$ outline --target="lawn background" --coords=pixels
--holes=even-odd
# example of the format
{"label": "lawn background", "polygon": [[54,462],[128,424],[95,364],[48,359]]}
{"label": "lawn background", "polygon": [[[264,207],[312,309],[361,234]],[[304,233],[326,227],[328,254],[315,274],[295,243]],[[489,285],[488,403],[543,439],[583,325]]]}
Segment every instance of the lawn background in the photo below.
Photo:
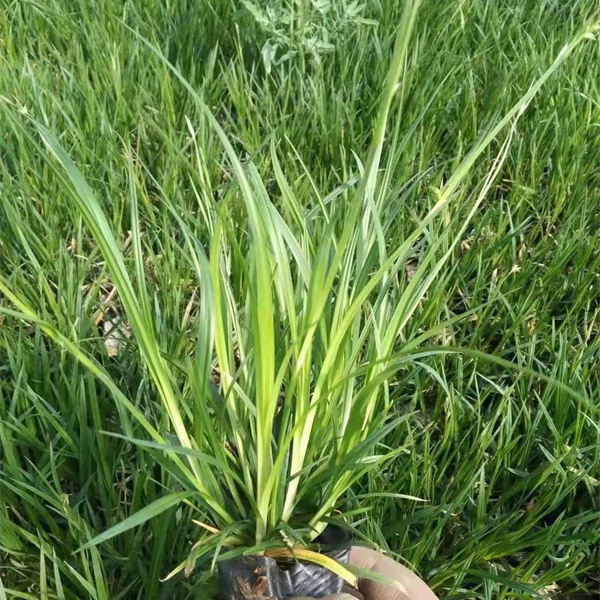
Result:
{"label": "lawn background", "polygon": [[[0,274],[57,328],[102,361],[120,387],[143,406],[155,406],[155,394],[133,343],[108,357],[102,323],[123,317],[102,260],[79,216],[64,202],[65,186],[31,129],[17,127],[7,116],[17,104],[57,134],[102,201],[126,248],[130,225],[126,148],[130,144],[139,160],[135,169],[148,280],[154,289],[158,335],[173,358],[190,353],[190,328],[197,313],[196,283],[192,267],[179,258],[177,235],[161,197],[199,217],[190,226],[205,246],[211,240],[197,198],[206,193],[217,199],[238,194],[220,144],[184,88],[124,23],[158,46],[201,94],[242,155],[253,159],[275,202],[281,195],[272,170],[272,144],[299,203],[309,215],[329,193],[359,176],[357,157],[364,158],[402,4],[397,1],[296,3],[304,8],[290,17],[282,0],[250,6],[228,1],[0,0],[0,146]],[[600,293],[600,46],[592,40],[580,47],[543,89],[519,122],[501,176],[408,327],[414,333],[471,310],[473,314],[441,332],[439,343],[474,348],[548,375],[580,392],[580,401],[535,378],[471,357],[455,355],[428,357],[400,374],[390,389],[399,413],[416,413],[384,440],[387,447],[403,449],[386,470],[367,476],[347,502],[356,530],[420,573],[443,599],[591,595],[598,586],[600,435],[599,421]],[[118,414],[108,391],[36,329],[6,314],[0,316],[0,574],[7,598],[203,598],[202,575],[162,584],[158,580],[186,556],[198,532],[185,509],[175,509],[97,548],[77,553],[84,542],[160,496],[170,477],[154,455],[98,431],[120,431]],[[600,18],[597,1],[423,0],[402,93],[393,111],[383,161],[392,191],[386,213],[389,245],[398,244],[435,202],[435,191],[477,138],[508,110],[584,26]],[[466,213],[504,138],[500,138],[479,161],[451,214],[428,229],[397,285],[405,285],[427,244],[446,227],[460,227],[460,211]],[[404,494],[426,499],[424,503],[385,495]],[[328,202],[344,203],[344,191]]]}

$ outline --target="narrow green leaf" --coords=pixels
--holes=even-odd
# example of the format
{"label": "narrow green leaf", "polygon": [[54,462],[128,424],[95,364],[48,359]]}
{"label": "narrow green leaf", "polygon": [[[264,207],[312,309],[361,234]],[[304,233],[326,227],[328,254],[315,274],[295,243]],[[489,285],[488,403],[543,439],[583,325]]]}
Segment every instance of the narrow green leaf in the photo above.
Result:
{"label": "narrow green leaf", "polygon": [[166,495],[160,498],[119,523],[93,538],[79,549],[83,550],[105,542],[133,528],[138,526],[159,515],[171,508],[179,504],[192,495],[190,492],[177,492]]}

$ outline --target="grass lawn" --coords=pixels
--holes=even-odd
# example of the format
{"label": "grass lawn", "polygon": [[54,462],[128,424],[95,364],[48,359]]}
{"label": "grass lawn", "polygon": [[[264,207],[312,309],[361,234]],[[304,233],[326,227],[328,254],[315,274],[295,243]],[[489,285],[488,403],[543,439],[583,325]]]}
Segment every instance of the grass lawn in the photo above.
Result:
{"label": "grass lawn", "polygon": [[[588,598],[600,587],[600,58],[598,0],[423,0],[390,112],[376,186],[362,182],[403,7],[399,0],[0,0],[0,599],[80,600],[212,598],[214,559],[224,540],[201,556],[187,559],[211,514],[192,502],[174,503],[111,539],[83,548],[91,539],[181,488],[179,473],[144,428],[114,399],[117,389],[170,444],[182,442],[152,364],[168,365],[186,429],[194,440],[209,440],[213,430],[201,429],[197,393],[238,402],[241,427],[223,435],[223,460],[242,465],[238,476],[250,485],[244,465],[257,463],[258,483],[270,473],[271,427],[262,438],[254,404],[241,390],[260,390],[272,368],[286,362],[297,325],[290,314],[310,315],[323,269],[328,268],[348,232],[348,248],[324,304],[297,393],[323,397],[301,473],[279,497],[284,516],[297,492],[294,516],[334,499],[326,518],[351,524],[356,539],[375,544],[419,573],[442,599]],[[349,403],[356,397],[373,399],[364,420],[375,423],[382,405],[394,420],[359,459],[362,467],[385,455],[375,468],[362,468],[340,495],[320,468],[346,448],[334,432],[355,418]],[[106,251],[77,201],[66,172],[43,144],[34,121],[51,131],[93,190],[117,242]],[[281,219],[282,253],[275,261],[254,228],[239,172]],[[488,145],[481,142],[556,60],[560,61],[525,110],[518,110]],[[129,310],[138,301],[159,352],[153,364]],[[118,254],[139,298],[124,299],[106,252]],[[387,356],[394,355],[394,373],[369,397],[367,381],[385,371]],[[218,302],[208,302],[206,269],[223,284]],[[210,264],[190,260],[189,245],[210,256]],[[96,373],[74,357],[68,343],[94,362]],[[343,314],[367,290],[345,331]],[[255,458],[238,432],[259,440]],[[353,222],[352,199],[369,199]],[[473,148],[482,149],[472,167],[461,171]],[[188,569],[161,583],[173,569],[186,560]],[[250,506],[233,495],[229,502],[243,513]],[[189,455],[201,475],[207,458]],[[442,197],[448,200],[433,218],[427,217]],[[393,331],[387,328],[388,315],[399,315]],[[287,414],[287,397],[272,405]],[[193,354],[193,375],[182,377]],[[198,478],[209,490],[221,484]],[[231,141],[228,154],[218,131]],[[292,389],[285,371],[281,389]]]}

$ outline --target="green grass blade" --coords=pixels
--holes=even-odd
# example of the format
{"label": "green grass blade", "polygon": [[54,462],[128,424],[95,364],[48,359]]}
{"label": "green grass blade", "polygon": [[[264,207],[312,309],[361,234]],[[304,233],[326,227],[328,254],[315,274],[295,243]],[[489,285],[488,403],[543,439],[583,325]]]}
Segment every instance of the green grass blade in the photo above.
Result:
{"label": "green grass blade", "polygon": [[105,542],[131,529],[140,525],[170,509],[178,505],[191,496],[191,492],[175,492],[162,497],[156,500],[137,512],[92,539],[80,548],[82,551]]}

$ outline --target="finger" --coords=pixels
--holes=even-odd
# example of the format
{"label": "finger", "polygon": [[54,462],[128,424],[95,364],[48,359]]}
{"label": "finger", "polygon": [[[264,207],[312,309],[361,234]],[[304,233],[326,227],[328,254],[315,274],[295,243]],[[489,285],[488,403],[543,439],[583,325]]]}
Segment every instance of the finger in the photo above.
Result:
{"label": "finger", "polygon": [[401,584],[404,590],[395,589],[388,585],[364,578],[359,581],[359,589],[367,600],[438,600],[430,588],[415,574],[392,559],[372,549],[361,547],[352,547],[350,557],[350,564],[360,568],[374,571]]}
{"label": "finger", "polygon": [[[344,586],[344,592],[339,594],[333,594],[321,599],[322,600],[365,600],[363,595],[357,590],[348,586]],[[298,597],[291,597],[289,600],[314,600],[313,598],[304,596]]]}
{"label": "finger", "polygon": [[[356,600],[356,596],[355,596],[349,594],[344,593],[340,594],[329,595],[321,600]],[[315,600],[309,597],[301,596],[303,597],[294,597],[289,600]]]}

